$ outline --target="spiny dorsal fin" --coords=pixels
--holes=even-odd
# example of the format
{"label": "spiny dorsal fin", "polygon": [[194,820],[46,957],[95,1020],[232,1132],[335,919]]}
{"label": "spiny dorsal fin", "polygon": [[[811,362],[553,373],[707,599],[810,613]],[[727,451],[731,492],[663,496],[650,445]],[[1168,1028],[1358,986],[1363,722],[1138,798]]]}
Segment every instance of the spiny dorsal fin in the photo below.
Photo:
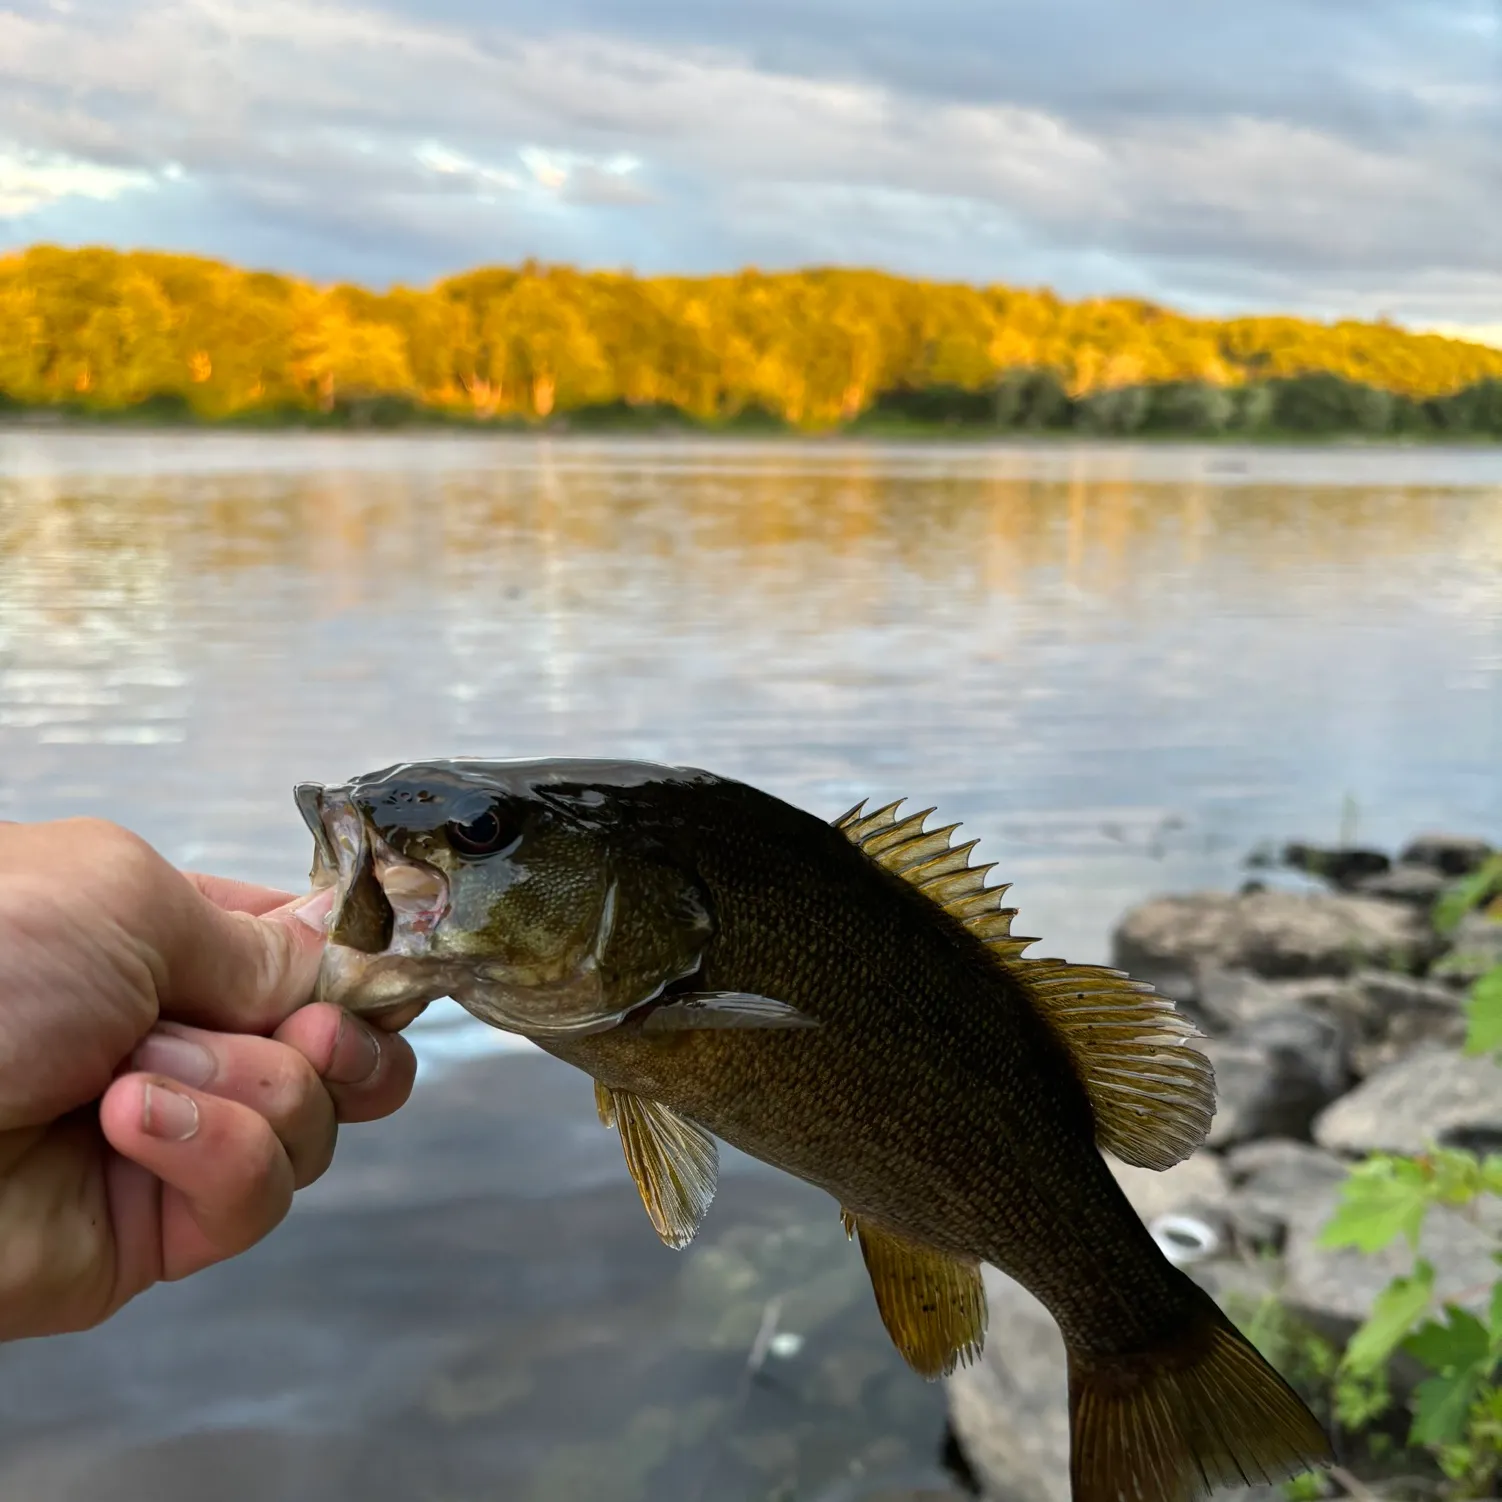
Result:
{"label": "spiny dorsal fin", "polygon": [[843,1208],[840,1215],[847,1234],[857,1233],[883,1323],[899,1352],[913,1369],[928,1379],[949,1375],[957,1365],[966,1365],[978,1357],[983,1345],[987,1319],[987,1303],[978,1263],[964,1262],[869,1225]]}
{"label": "spiny dorsal fin", "polygon": [[956,823],[925,831],[922,826],[933,808],[899,819],[896,814],[903,800],[898,801],[863,816],[864,801],[833,822],[836,827],[867,855],[929,896],[1004,959],[1018,958],[1037,939],[1012,936],[1009,928],[1017,910],[999,906],[1007,886],[986,887],[985,878],[993,866],[970,863],[976,840],[953,846],[950,838],[959,827]]}
{"label": "spiny dorsal fin", "polygon": [[923,825],[931,809],[899,819],[900,800],[866,815],[862,802],[835,821],[835,826],[874,861],[911,883],[983,941],[1010,976],[1021,985],[1070,1054],[1093,1106],[1098,1145],[1131,1165],[1167,1169],[1204,1144],[1215,1109],[1213,1069],[1207,1057],[1188,1042],[1199,1034],[1169,1000],[1117,970],[1022,956],[1035,940],[1010,934],[1016,910],[999,906],[1007,886],[987,887],[984,879],[993,866],[970,863],[975,841],[952,845],[956,824],[925,832]]}
{"label": "spiny dorsal fin", "polygon": [[713,1198],[717,1183],[717,1148],[712,1136],[663,1105],[628,1092],[616,1091],[595,1082],[596,1106],[603,1124],[619,1129],[627,1165],[652,1223],[661,1239],[669,1246],[680,1250],[691,1242]]}

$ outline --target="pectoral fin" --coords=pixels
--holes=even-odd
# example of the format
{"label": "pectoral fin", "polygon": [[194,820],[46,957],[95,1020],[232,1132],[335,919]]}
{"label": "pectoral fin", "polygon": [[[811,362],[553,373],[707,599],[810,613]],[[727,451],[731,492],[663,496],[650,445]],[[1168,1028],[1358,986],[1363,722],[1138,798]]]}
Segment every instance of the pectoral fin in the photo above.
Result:
{"label": "pectoral fin", "polygon": [[596,1105],[603,1124],[619,1129],[626,1162],[654,1228],[666,1245],[680,1250],[691,1242],[715,1194],[717,1179],[717,1147],[711,1135],[663,1105],[628,1092],[616,1091],[595,1082]]}
{"label": "pectoral fin", "polygon": [[915,1371],[929,1379],[945,1376],[978,1357],[983,1345],[987,1320],[987,1305],[979,1265],[954,1258],[869,1225],[847,1211],[841,1213],[847,1235],[856,1231],[883,1322],[898,1351]]}
{"label": "pectoral fin", "polygon": [[755,994],[732,992],[703,992],[680,996],[647,1012],[642,1024],[643,1031],[662,1032],[707,1029],[781,1029],[817,1027],[817,1021],[786,1003]]}

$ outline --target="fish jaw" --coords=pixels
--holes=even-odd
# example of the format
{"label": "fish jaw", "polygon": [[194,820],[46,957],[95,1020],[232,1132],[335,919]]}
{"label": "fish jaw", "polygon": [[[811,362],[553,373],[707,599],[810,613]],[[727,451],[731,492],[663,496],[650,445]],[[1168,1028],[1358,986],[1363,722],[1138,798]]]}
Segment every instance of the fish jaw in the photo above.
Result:
{"label": "fish jaw", "polygon": [[359,1015],[372,1015],[427,1003],[449,994],[462,979],[457,966],[444,963],[431,953],[432,938],[449,907],[448,882],[437,868],[398,855],[363,820],[348,787],[331,788],[304,782],[295,789],[296,804],[315,841],[310,881],[315,890],[334,887],[336,895],[329,933],[315,987],[315,1000],[331,1002]]}

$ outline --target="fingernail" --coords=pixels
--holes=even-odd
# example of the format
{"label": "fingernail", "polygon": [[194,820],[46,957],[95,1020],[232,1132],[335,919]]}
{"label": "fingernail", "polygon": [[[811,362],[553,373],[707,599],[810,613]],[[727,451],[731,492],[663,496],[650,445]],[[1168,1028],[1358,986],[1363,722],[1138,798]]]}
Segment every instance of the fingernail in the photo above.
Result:
{"label": "fingernail", "polygon": [[293,918],[321,936],[326,935],[337,893],[333,887],[327,887],[310,894],[268,916],[284,914]]}
{"label": "fingernail", "polygon": [[378,1038],[373,1031],[346,1013],[341,1016],[338,1035],[325,1078],[332,1083],[351,1085],[363,1084],[373,1076],[380,1062],[381,1046]]}
{"label": "fingernail", "polygon": [[141,1128],[147,1135],[163,1140],[182,1142],[191,1139],[198,1129],[199,1115],[197,1104],[190,1098],[164,1086],[148,1084],[144,1087]]}
{"label": "fingernail", "polygon": [[145,1037],[132,1056],[133,1069],[159,1074],[188,1085],[199,1086],[206,1085],[215,1072],[215,1060],[207,1048],[185,1037],[167,1031],[155,1030]]}

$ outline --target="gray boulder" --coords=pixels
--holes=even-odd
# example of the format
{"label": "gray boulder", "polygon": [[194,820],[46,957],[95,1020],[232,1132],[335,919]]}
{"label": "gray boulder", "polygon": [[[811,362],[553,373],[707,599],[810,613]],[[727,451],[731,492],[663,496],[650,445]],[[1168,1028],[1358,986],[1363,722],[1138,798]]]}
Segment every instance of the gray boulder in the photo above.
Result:
{"label": "gray boulder", "polygon": [[1448,879],[1443,873],[1431,866],[1415,864],[1399,864],[1384,872],[1363,878],[1354,884],[1354,890],[1360,894],[1387,900],[1405,902],[1416,905],[1427,911],[1448,884]]}
{"label": "gray boulder", "polygon": [[1010,1502],[1070,1502],[1067,1379],[1064,1345],[1054,1321],[1040,1302],[1010,1279],[986,1265],[982,1274],[989,1307],[989,1336],[980,1362],[956,1372],[946,1383],[950,1420],[962,1452],[988,1496]]}
{"label": "gray boulder", "polygon": [[1281,857],[1284,865],[1318,877],[1339,888],[1351,889],[1361,881],[1388,872],[1392,863],[1386,852],[1356,847],[1321,847],[1295,842],[1285,846]]}
{"label": "gray boulder", "polygon": [[1314,1141],[1331,1152],[1362,1156],[1377,1151],[1416,1155],[1434,1143],[1485,1152],[1502,1149],[1502,1069],[1489,1057],[1469,1057],[1457,1049],[1425,1045],[1413,1054],[1372,1075],[1318,1116],[1313,1125]]}
{"label": "gray boulder", "polygon": [[1210,1147],[1225,1147],[1263,1137],[1307,1138],[1314,1118],[1339,1095],[1347,1082],[1345,1029],[1338,1020],[1315,1013],[1291,1010],[1263,1015],[1223,1038],[1208,1038],[1200,1044],[1216,1069],[1217,1107],[1208,1138]]}
{"label": "gray boulder", "polygon": [[1465,876],[1478,869],[1493,852],[1487,841],[1478,838],[1437,833],[1418,835],[1400,854],[1400,864],[1425,866],[1450,878]]}
{"label": "gray boulder", "polygon": [[[1369,1314],[1374,1300],[1392,1278],[1412,1272],[1415,1254],[1403,1237],[1379,1254],[1370,1254],[1351,1249],[1332,1250],[1317,1243],[1339,1202],[1338,1185],[1321,1194],[1303,1196],[1290,1204],[1284,1255],[1283,1297],[1288,1306],[1312,1325],[1339,1339],[1345,1339]],[[1494,1200],[1482,1200],[1475,1220],[1443,1207],[1429,1211],[1417,1252],[1435,1266],[1437,1295],[1477,1311],[1483,1310],[1497,1272],[1491,1256],[1502,1233],[1502,1205]]]}
{"label": "gray boulder", "polygon": [[1107,1154],[1106,1161],[1128,1199],[1144,1222],[1150,1224],[1163,1215],[1199,1211],[1219,1211],[1227,1204],[1229,1185],[1224,1164],[1215,1153],[1202,1150],[1166,1170],[1155,1171],[1123,1163]]}
{"label": "gray boulder", "polygon": [[1196,999],[1194,1003],[1196,1018],[1209,1033],[1229,1033],[1269,1015],[1296,1010],[1311,1010],[1338,1018],[1350,1028],[1354,1036],[1364,1031],[1364,999],[1343,977],[1317,977],[1309,979],[1269,981],[1248,971],[1208,964],[1201,967],[1195,977]]}
{"label": "gray boulder", "polygon": [[1197,976],[1205,966],[1247,970],[1267,980],[1346,975],[1365,966],[1416,971],[1437,951],[1434,938],[1422,915],[1409,904],[1348,895],[1304,894],[1266,890],[1237,895],[1205,894],[1155,899],[1128,912],[1113,936],[1113,963],[1177,999],[1193,1004],[1198,998]]}
{"label": "gray boulder", "polygon": [[1281,1137],[1250,1142],[1229,1152],[1223,1162],[1228,1183],[1227,1214],[1238,1243],[1250,1249],[1279,1248],[1285,1243],[1288,1223],[1293,1206],[1308,1199],[1328,1200],[1331,1191],[1346,1179],[1348,1168],[1342,1160],[1308,1143]]}
{"label": "gray boulder", "polygon": [[1448,947],[1433,966],[1431,974],[1446,983],[1461,988],[1469,987],[1479,977],[1502,963],[1502,923],[1483,912],[1473,912],[1466,915],[1448,937]]}
{"label": "gray boulder", "polygon": [[1446,985],[1393,972],[1372,971],[1355,977],[1355,987],[1361,1003],[1362,1028],[1350,1055],[1353,1072],[1362,1077],[1373,1075],[1429,1043],[1453,1047],[1464,1042],[1466,1023],[1463,993]]}

